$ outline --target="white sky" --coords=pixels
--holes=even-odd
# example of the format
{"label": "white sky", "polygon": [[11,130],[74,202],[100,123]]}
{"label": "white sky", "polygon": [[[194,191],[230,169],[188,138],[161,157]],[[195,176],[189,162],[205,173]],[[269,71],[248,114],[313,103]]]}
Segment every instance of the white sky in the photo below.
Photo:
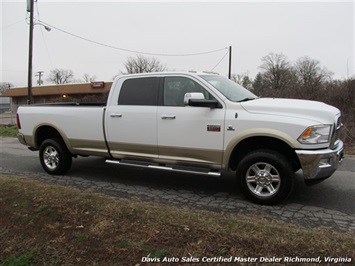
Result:
{"label": "white sky", "polygon": [[[242,74],[247,71],[253,79],[258,72],[262,57],[271,52],[285,54],[291,62],[300,57],[307,56],[320,61],[322,66],[335,73],[333,77],[342,79],[355,74],[354,31],[354,16],[355,6],[354,1],[248,1],[206,2],[198,1],[193,3],[186,1],[174,2],[166,1],[162,2],[78,1],[59,1],[39,0],[35,5],[35,17],[55,27],[94,41],[121,48],[150,53],[165,54],[189,54],[221,49],[232,45],[232,73]],[[120,70],[124,71],[124,63],[128,57],[136,54],[105,47],[76,38],[54,29],[48,32],[41,26],[37,25],[34,30],[33,72],[44,71],[44,78],[48,77],[50,70],[56,68],[71,69],[78,80],[86,73],[97,76],[97,80],[110,81]],[[28,31],[26,1],[17,1],[1,0],[1,20],[0,24],[1,42],[1,68],[0,81],[9,82],[17,86],[27,86],[28,50]],[[171,70],[210,70],[226,55],[227,49],[215,53],[196,56],[171,57],[155,56]],[[224,75],[228,73],[228,56],[213,70]],[[38,78],[33,77],[33,86]]]}

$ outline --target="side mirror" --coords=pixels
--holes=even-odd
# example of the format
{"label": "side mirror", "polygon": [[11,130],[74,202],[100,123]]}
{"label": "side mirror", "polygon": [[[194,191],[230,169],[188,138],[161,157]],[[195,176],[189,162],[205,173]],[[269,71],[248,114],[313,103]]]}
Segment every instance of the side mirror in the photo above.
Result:
{"label": "side mirror", "polygon": [[186,93],[184,96],[184,104],[186,105],[198,107],[220,108],[222,108],[222,105],[216,100],[206,100],[204,97],[203,93]]}
{"label": "side mirror", "polygon": [[195,99],[196,99],[200,100],[205,99],[203,93],[200,93],[197,92],[193,93],[186,93],[184,96],[184,105],[189,105],[190,100]]}

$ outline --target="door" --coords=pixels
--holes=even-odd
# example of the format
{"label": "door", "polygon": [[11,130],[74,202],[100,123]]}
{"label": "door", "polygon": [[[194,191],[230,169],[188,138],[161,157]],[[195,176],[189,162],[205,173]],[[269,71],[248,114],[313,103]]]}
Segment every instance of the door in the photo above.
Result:
{"label": "door", "polygon": [[179,76],[174,77],[165,77],[162,82],[163,86],[162,106],[158,106],[157,118],[158,130],[158,145],[159,159],[169,161],[185,164],[189,164],[205,166],[209,166],[213,165],[217,168],[221,165],[223,152],[223,140],[225,108],[193,107],[184,105],[184,93],[197,92],[203,93],[205,99],[215,99],[205,88],[196,81],[187,77]]}
{"label": "door", "polygon": [[122,158],[127,158],[146,159],[158,157],[157,140],[157,122],[156,117],[158,98],[158,77],[136,77],[124,80],[122,84],[117,100],[113,100],[118,104],[110,104],[107,109],[106,114],[106,131],[108,143],[112,156],[117,159]]}

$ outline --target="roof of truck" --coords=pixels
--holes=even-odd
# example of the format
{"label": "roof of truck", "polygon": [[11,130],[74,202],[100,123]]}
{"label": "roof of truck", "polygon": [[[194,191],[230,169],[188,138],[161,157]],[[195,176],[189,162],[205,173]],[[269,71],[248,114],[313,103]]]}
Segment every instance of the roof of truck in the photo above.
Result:
{"label": "roof of truck", "polygon": [[168,75],[219,75],[219,73],[206,71],[199,72],[195,71],[166,71],[162,72],[151,72],[143,73],[125,74],[120,75],[117,77],[128,76],[152,76],[163,75],[161,76]]}

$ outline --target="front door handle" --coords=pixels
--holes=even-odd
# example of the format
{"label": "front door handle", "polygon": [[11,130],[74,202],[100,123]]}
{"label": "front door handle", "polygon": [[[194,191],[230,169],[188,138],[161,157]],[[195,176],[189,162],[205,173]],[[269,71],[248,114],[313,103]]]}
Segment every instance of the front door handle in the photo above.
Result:
{"label": "front door handle", "polygon": [[112,113],[114,114],[110,114],[110,117],[117,118],[123,117],[122,116],[122,114]]}
{"label": "front door handle", "polygon": [[171,120],[176,118],[176,116],[174,115],[162,115],[161,118],[165,120]]}

